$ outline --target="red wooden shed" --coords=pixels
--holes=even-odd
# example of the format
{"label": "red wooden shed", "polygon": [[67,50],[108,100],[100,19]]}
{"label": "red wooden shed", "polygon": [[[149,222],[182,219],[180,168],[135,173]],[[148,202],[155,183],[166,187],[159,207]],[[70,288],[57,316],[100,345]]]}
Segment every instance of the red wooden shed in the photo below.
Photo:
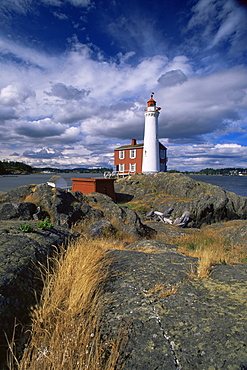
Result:
{"label": "red wooden shed", "polygon": [[105,194],[112,198],[114,200],[116,200],[116,198],[114,186],[114,179],[98,178],[71,178],[72,182],[72,191],[79,191],[85,194],[88,193],[97,192]]}

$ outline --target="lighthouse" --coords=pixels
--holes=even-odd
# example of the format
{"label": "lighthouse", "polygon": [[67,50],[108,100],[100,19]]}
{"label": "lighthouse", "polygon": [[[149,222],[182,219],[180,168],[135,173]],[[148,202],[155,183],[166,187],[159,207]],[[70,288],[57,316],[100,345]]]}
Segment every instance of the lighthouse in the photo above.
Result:
{"label": "lighthouse", "polygon": [[142,173],[146,174],[150,174],[160,172],[160,159],[159,150],[158,127],[158,119],[161,107],[156,107],[156,102],[153,98],[153,94],[152,92],[150,99],[147,103],[147,106],[144,112],[145,119],[144,134],[143,162],[142,163]]}

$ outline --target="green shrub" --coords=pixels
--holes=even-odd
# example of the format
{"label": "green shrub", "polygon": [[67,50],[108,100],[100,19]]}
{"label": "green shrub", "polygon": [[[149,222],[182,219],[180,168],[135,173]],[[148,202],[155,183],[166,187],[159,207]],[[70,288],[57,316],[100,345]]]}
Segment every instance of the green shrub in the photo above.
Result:
{"label": "green shrub", "polygon": [[22,232],[26,232],[26,233],[34,231],[33,230],[33,229],[32,225],[28,224],[24,223],[26,224],[22,224],[20,225],[20,229]]}
{"label": "green shrub", "polygon": [[37,223],[37,227],[43,230],[44,229],[49,228],[53,228],[54,225],[52,224],[50,219],[47,217],[43,220],[45,221],[41,221]]}

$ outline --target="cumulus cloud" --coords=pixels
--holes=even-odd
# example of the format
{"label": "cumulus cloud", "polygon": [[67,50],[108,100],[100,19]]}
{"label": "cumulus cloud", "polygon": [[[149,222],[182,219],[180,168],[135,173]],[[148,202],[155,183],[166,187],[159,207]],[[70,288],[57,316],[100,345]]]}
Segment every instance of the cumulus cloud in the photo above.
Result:
{"label": "cumulus cloud", "polygon": [[11,107],[7,107],[3,106],[0,105],[0,123],[4,124],[6,120],[10,120],[16,118],[17,118],[15,110]]}
{"label": "cumulus cloud", "polygon": [[35,97],[35,92],[26,86],[23,86],[19,84],[13,85],[11,84],[7,86],[2,88],[0,92],[0,104],[6,105],[9,106],[15,106],[20,104],[30,97]]}
{"label": "cumulus cloud", "polygon": [[159,103],[163,101],[165,105],[160,114],[160,133],[162,137],[167,137],[173,140],[187,139],[190,140],[198,140],[203,139],[203,135],[219,130],[226,130],[230,125],[239,121],[241,116],[241,110],[247,108],[247,100],[245,94],[241,94],[241,100],[239,95],[236,96],[236,90],[243,91],[247,89],[247,70],[240,68],[214,73],[206,76],[189,78],[185,84],[160,89],[158,93],[157,99]]}
{"label": "cumulus cloud", "polygon": [[[79,143],[84,147],[90,148],[91,154],[90,164],[94,154],[98,157],[102,153],[100,161],[112,163],[114,144],[108,144],[117,140],[127,144],[133,136],[139,141],[143,141],[144,117],[143,112],[150,93],[154,88],[157,104],[162,107],[159,120],[160,138],[167,138],[169,147],[178,142],[181,146],[190,143],[204,143],[210,133],[216,132],[216,137],[230,130],[233,124],[235,133],[238,127],[245,133],[241,118],[241,112],[247,108],[247,71],[242,67],[227,70],[202,76],[193,75],[188,58],[181,56],[169,61],[166,56],[157,56],[143,59],[135,68],[128,65],[119,67],[114,63],[104,63],[91,59],[88,50],[79,48],[75,51],[69,52],[63,61],[52,59],[51,65],[47,56],[44,65],[48,64],[51,68],[37,69],[31,67],[25,71],[25,78],[31,81],[31,89],[36,95],[27,92],[20,94],[21,90],[12,83],[2,88],[5,105],[2,117],[11,121],[17,118],[17,114],[10,104],[19,104],[22,108],[18,115],[18,121],[10,125],[11,134],[6,135],[6,140],[16,134],[19,141],[25,143],[28,138],[34,138],[38,145],[44,144],[44,140],[51,145],[68,145]],[[5,66],[14,80],[20,71],[12,65]],[[172,67],[179,64],[179,70]],[[36,116],[46,117],[41,119]],[[185,71],[189,71],[187,76]]]}
{"label": "cumulus cloud", "polygon": [[178,84],[182,84],[187,81],[187,78],[185,74],[180,70],[172,70],[168,72],[167,72],[160,77],[159,77],[158,81],[161,85],[166,86],[173,86]]}
{"label": "cumulus cloud", "polygon": [[240,90],[233,90],[228,92],[227,94],[227,98],[231,101],[232,101],[237,104],[238,103],[242,103],[246,97],[246,92],[242,89],[238,89]]}
{"label": "cumulus cloud", "polygon": [[[144,118],[143,111],[149,98],[151,91],[155,91],[155,99],[162,108],[159,119],[159,129],[160,137],[168,148],[169,168],[185,168],[190,166],[201,167],[211,165],[224,166],[223,156],[227,157],[230,163],[244,163],[241,156],[246,155],[245,146],[237,146],[207,143],[211,140],[215,142],[232,131],[237,132],[244,137],[246,133],[247,91],[247,70],[243,66],[212,72],[209,61],[207,71],[197,64],[184,53],[171,58],[164,53],[138,58],[136,53],[129,50],[107,60],[96,46],[81,44],[75,36],[63,56],[50,55],[0,37],[0,50],[2,57],[0,61],[0,123],[8,122],[0,134],[5,145],[8,156],[13,156],[13,150],[20,154],[18,160],[28,158],[33,163],[70,165],[77,164],[79,157],[81,165],[113,164],[113,151],[116,146],[129,143],[132,137],[139,141],[143,141]],[[235,26],[236,33],[240,32],[240,25],[236,25],[234,16],[241,20],[238,10],[233,10],[232,1],[211,0],[207,1],[199,0],[194,7],[188,30],[193,33],[196,27],[202,28],[202,41],[208,38],[207,51],[224,42],[226,37],[230,38],[231,48],[239,40],[233,32]],[[139,23],[134,24],[124,20],[128,35],[134,35],[134,31]],[[218,19],[218,26],[207,21],[211,18],[216,20],[216,6],[220,6],[221,12]],[[147,30],[148,35],[147,46],[154,42],[153,26]],[[63,8],[60,0],[43,0],[47,4]],[[70,1],[73,6],[88,6],[90,1]],[[18,5],[24,8],[25,1],[15,1],[10,6]],[[139,37],[144,38],[146,31],[141,29]],[[136,56],[135,65],[129,62]],[[138,39],[132,39],[133,46]],[[193,39],[196,48],[198,43]],[[15,141],[15,148],[11,146]]]}
{"label": "cumulus cloud", "polygon": [[80,100],[84,98],[88,95],[89,95],[90,91],[88,90],[83,89],[79,89],[70,85],[68,86],[62,83],[56,83],[52,85],[51,92],[45,92],[47,95],[52,96],[56,96],[62,99],[67,100]]}
{"label": "cumulus cloud", "polygon": [[[97,113],[93,109],[93,107],[86,105],[88,104],[81,105],[79,102],[78,104],[74,103],[65,103],[67,104],[60,105],[56,110],[53,115],[55,122],[57,122],[65,124],[75,124],[79,122],[88,118]],[[97,109],[96,109],[97,112],[99,110]]]}
{"label": "cumulus cloud", "polygon": [[15,132],[20,135],[32,138],[42,138],[60,135],[64,133],[65,132],[65,128],[64,126],[60,124],[56,124],[49,118],[44,118],[46,119],[35,121],[28,121],[23,123],[17,124],[19,125],[15,128]]}
{"label": "cumulus cloud", "polygon": [[61,151],[54,149],[49,149],[43,148],[43,149],[35,151],[33,150],[27,150],[22,153],[23,157],[41,159],[45,159],[58,158],[62,156],[62,151]]}
{"label": "cumulus cloud", "polygon": [[177,169],[181,171],[190,170],[199,170],[203,168],[209,167],[216,168],[222,168],[226,167],[226,161],[227,163],[227,167],[241,167],[246,168],[246,163],[247,147],[236,144],[218,144],[214,145],[210,143],[202,144],[188,145],[173,145],[169,146],[168,157],[168,169]]}
{"label": "cumulus cloud", "polygon": [[80,127],[69,127],[57,138],[57,142],[63,144],[71,144],[69,145],[80,142],[83,138],[82,134],[81,133]]}

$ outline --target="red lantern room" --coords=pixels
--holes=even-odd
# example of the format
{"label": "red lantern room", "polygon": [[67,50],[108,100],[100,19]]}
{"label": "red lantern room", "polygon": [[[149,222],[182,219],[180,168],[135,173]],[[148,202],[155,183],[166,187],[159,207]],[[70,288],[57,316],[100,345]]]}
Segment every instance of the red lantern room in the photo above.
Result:
{"label": "red lantern room", "polygon": [[147,103],[148,108],[149,107],[156,106],[156,102],[153,98],[153,94],[152,93],[150,99]]}

